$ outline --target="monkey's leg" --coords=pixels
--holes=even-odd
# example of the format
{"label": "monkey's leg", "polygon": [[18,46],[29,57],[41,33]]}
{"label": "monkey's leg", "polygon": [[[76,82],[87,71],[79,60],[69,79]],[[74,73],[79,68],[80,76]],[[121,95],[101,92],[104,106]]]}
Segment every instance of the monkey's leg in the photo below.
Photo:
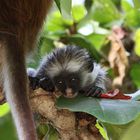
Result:
{"label": "monkey's leg", "polygon": [[25,65],[24,51],[19,39],[18,36],[15,36],[7,34],[2,34],[1,32],[0,37],[1,48],[2,62],[2,72],[4,83],[4,89],[6,96],[6,98],[9,104],[11,109],[12,115],[14,119],[17,130],[18,136],[20,140],[36,140],[36,137],[35,128],[31,111],[29,104],[28,97],[27,92],[28,94],[27,79]]}

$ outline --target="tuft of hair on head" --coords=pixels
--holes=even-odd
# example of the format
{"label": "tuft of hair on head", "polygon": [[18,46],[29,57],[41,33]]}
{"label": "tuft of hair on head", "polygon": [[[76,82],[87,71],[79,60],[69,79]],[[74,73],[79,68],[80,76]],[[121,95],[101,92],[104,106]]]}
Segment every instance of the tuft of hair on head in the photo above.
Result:
{"label": "tuft of hair on head", "polygon": [[90,56],[88,52],[86,50],[76,46],[66,46],[62,48],[57,48],[43,59],[42,63],[43,67],[45,67],[47,73],[52,77],[56,76],[58,74],[63,71],[75,72],[80,71],[80,72],[85,71],[89,71],[89,72],[93,70],[93,61]]}

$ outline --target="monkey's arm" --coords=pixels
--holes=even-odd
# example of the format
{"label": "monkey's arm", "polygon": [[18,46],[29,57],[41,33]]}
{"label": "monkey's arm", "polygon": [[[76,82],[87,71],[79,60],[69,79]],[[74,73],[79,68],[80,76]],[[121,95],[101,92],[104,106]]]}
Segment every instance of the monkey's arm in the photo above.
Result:
{"label": "monkey's arm", "polygon": [[93,63],[94,67],[93,71],[91,72],[90,77],[92,82],[86,83],[86,86],[83,87],[80,92],[85,95],[88,96],[97,97],[101,97],[99,96],[103,93],[105,93],[106,89],[106,83],[107,81],[106,72],[99,64],[95,63]]}
{"label": "monkey's arm", "polygon": [[29,77],[29,82],[30,86],[33,90],[39,87],[40,87],[45,90],[49,92],[53,92],[55,90],[54,85],[52,81],[49,77],[50,76],[45,75],[43,76],[39,76],[36,74],[36,70],[34,69],[29,68],[28,70],[27,68],[28,79]]}

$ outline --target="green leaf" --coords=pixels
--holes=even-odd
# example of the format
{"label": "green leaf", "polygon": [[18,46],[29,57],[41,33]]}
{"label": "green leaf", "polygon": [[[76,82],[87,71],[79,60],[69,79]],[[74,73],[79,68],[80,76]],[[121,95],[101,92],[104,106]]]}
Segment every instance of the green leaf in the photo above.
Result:
{"label": "green leaf", "polygon": [[55,42],[51,39],[46,37],[41,37],[40,42],[40,46],[39,44],[40,48],[40,55],[43,56],[48,53],[55,47],[53,42]]}
{"label": "green leaf", "polygon": [[85,16],[86,12],[86,10],[84,6],[82,5],[76,5],[74,6],[73,6],[72,10],[72,14],[74,21],[78,22]]}
{"label": "green leaf", "polygon": [[68,109],[74,112],[85,112],[90,114],[94,116],[99,120],[102,122],[104,122],[112,124],[125,124],[135,119],[140,113],[140,103],[139,101],[125,100],[119,100],[103,99],[83,97],[76,97],[78,98],[70,99],[62,98],[58,99],[57,104],[58,107]]}
{"label": "green leaf", "polygon": [[131,123],[123,125],[115,125],[107,123],[100,122],[105,130],[106,130],[106,132],[108,136],[109,140],[121,140],[122,136],[126,133],[127,127],[128,129]]}
{"label": "green leaf", "polygon": [[62,0],[54,0],[60,12],[61,12],[60,1]]}
{"label": "green leaf", "polygon": [[109,140],[105,129],[99,124],[102,124],[98,122],[100,121],[97,121],[96,126],[99,130],[100,134],[103,136],[104,140]]}
{"label": "green leaf", "polygon": [[76,35],[69,36],[65,36],[61,39],[63,39],[69,44],[73,44],[83,48],[86,48],[90,53],[93,58],[96,59],[97,62],[99,62],[102,57],[100,54],[95,48],[92,44],[92,43],[89,42],[85,37],[78,34],[74,34]]}
{"label": "green leaf", "polygon": [[15,128],[13,124],[12,118],[10,114],[9,114],[5,115],[5,116],[0,118],[0,140],[18,140],[16,134]]}
{"label": "green leaf", "polygon": [[64,18],[68,19],[72,19],[71,13],[72,1],[70,0],[55,0],[55,2],[59,10],[63,17]]}
{"label": "green leaf", "polygon": [[60,3],[61,9],[61,13],[64,18],[68,19],[72,19],[71,12],[71,6],[72,8],[71,4],[72,6],[72,1],[70,0],[61,0]]}
{"label": "green leaf", "polygon": [[114,125],[106,123],[104,123],[100,122],[106,131],[108,135],[109,139],[116,140],[139,140],[140,136],[139,130],[140,126],[140,117],[137,118],[133,121],[127,124],[123,125]]}
{"label": "green leaf", "polygon": [[90,39],[90,42],[94,45],[97,50],[101,50],[100,49],[105,42],[106,36],[107,35],[97,34],[92,34],[86,37],[89,41]]}
{"label": "green leaf", "polygon": [[135,8],[139,9],[140,7],[140,0],[133,0],[134,6]]}
{"label": "green leaf", "polygon": [[129,129],[128,127],[124,134],[120,140],[139,140],[140,138],[139,127],[140,129],[140,117],[139,117],[132,123],[131,124],[129,127]]}
{"label": "green leaf", "polygon": [[140,64],[138,63],[136,64],[131,65],[130,75],[134,83],[136,84],[137,88],[140,88],[140,75],[139,77],[140,73]]}
{"label": "green leaf", "polygon": [[1,117],[7,114],[10,110],[9,105],[6,103],[2,105],[0,105],[0,117]]}
{"label": "green leaf", "polygon": [[118,20],[120,18],[120,14],[114,4],[111,0],[94,0],[94,3],[91,9],[91,13],[90,13],[93,19],[100,22],[102,24],[109,24],[107,23],[111,22],[115,20]]}
{"label": "green leaf", "polygon": [[131,3],[127,0],[122,0],[121,2],[121,6],[124,11],[127,12],[128,12],[133,9],[133,7],[132,3]]}
{"label": "green leaf", "polygon": [[136,9],[133,8],[133,9],[126,13],[124,14],[126,14],[125,17],[125,24],[130,27],[131,27],[135,28],[133,27],[138,28],[140,27],[140,11]]}
{"label": "green leaf", "polygon": [[62,32],[63,31],[73,24],[73,21],[71,20],[66,19],[62,17],[60,13],[57,11],[53,13],[51,13],[53,14],[49,16],[45,25],[44,26],[44,32],[49,32],[47,31],[51,32],[55,32],[58,31],[56,32],[61,31]]}
{"label": "green leaf", "polygon": [[140,29],[138,29],[135,33],[135,38],[134,36],[135,40],[135,52],[139,57],[140,55]]}

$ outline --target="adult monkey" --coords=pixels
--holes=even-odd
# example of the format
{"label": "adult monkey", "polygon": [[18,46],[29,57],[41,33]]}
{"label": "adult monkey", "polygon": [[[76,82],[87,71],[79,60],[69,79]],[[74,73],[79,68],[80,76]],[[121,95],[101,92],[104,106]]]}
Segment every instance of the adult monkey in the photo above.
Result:
{"label": "adult monkey", "polygon": [[28,91],[27,83],[27,79],[25,63],[25,56],[28,52],[32,51],[35,45],[37,38],[39,32],[42,26],[48,10],[51,4],[51,0],[0,0],[0,42],[0,65],[1,71],[0,69],[1,78],[4,88],[6,95],[7,100],[10,105],[12,114],[17,130],[18,136],[20,140],[37,140],[36,136],[34,124],[31,111],[29,104],[27,95]]}

